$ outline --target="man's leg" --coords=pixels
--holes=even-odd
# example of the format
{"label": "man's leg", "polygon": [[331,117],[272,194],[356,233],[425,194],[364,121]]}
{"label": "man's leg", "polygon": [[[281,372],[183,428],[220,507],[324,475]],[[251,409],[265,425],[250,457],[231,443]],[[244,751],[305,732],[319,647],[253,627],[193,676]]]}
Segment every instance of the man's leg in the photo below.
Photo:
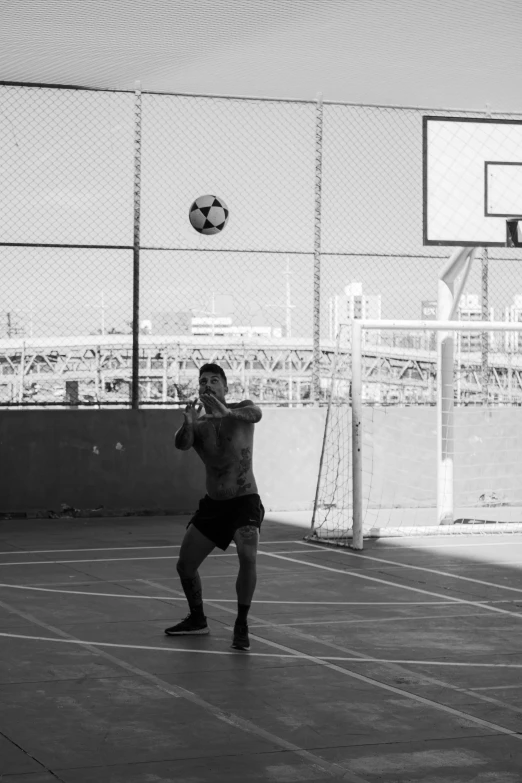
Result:
{"label": "man's leg", "polygon": [[256,563],[257,550],[259,539],[259,529],[254,525],[247,525],[237,529],[234,538],[237,548],[240,566],[236,584],[236,588],[238,603],[238,615],[236,620],[233,646],[239,649],[249,649],[247,626],[247,617],[256,585],[257,578]]}
{"label": "man's leg", "polygon": [[192,523],[186,532],[180,550],[179,557],[176,567],[191,611],[203,614],[202,591],[201,579],[198,572],[198,568],[215,547],[214,543],[200,532]]}
{"label": "man's leg", "polygon": [[189,627],[185,621],[164,631],[170,635],[189,633],[204,633],[208,632],[203,609],[202,590],[201,580],[198,571],[200,565],[215,547],[214,543],[201,533],[192,523],[186,531],[180,550],[179,557],[176,567],[186,597],[188,602],[192,618],[196,619],[195,630],[191,631]]}

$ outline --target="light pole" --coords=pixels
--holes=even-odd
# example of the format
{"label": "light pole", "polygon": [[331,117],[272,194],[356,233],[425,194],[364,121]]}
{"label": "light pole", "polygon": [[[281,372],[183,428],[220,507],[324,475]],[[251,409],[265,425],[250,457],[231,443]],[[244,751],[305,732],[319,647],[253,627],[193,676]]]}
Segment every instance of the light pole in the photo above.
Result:
{"label": "light pole", "polygon": [[[265,306],[268,308],[285,308],[285,335],[287,339],[292,337],[292,311],[296,306],[291,303],[291,292],[290,277],[292,273],[290,267],[290,261],[288,257],[285,270],[283,273],[286,279],[285,288],[285,305],[270,304]],[[289,402],[291,401],[293,392],[293,380],[292,369],[291,350],[289,346],[289,357],[288,361],[289,365],[288,370],[288,396]]]}

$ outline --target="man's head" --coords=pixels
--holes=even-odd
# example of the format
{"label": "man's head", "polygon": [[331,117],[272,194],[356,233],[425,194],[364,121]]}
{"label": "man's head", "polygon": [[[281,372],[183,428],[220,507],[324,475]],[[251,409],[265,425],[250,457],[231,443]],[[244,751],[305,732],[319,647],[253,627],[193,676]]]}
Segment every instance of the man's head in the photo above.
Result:
{"label": "man's head", "polygon": [[228,391],[226,375],[222,368],[218,364],[209,363],[201,366],[199,373],[199,395],[211,393],[223,402]]}

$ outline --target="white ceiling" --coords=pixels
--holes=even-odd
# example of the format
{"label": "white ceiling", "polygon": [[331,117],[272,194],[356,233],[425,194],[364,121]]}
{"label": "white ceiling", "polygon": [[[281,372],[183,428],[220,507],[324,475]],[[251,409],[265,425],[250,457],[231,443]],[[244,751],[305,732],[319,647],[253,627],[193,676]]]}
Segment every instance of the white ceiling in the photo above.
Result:
{"label": "white ceiling", "polygon": [[522,72],[522,2],[516,0],[272,0],[39,0],[0,0],[0,81],[74,85],[107,89],[133,89],[136,79],[141,81],[142,90],[302,99],[311,100],[321,91],[325,100],[410,105],[427,107],[483,109],[488,103],[493,111],[522,111],[520,79]]}

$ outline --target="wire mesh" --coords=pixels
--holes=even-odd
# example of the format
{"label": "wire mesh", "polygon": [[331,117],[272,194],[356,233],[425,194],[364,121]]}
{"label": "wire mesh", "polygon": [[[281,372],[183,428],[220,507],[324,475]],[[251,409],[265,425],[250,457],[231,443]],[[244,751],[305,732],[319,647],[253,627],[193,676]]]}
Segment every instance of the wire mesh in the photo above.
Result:
{"label": "wire mesh", "polygon": [[[313,250],[314,176],[314,105],[172,96],[143,95],[142,216],[142,246],[171,249],[194,249],[208,252],[233,251],[309,252]],[[212,194],[223,199],[230,211],[229,223],[221,234],[208,237],[195,232],[188,220],[189,206],[199,195]],[[264,272],[262,265],[259,270],[260,279]]]}
{"label": "wire mesh", "polygon": [[132,246],[133,150],[133,97],[126,94],[5,86],[0,88],[0,128],[4,153],[0,158],[0,239],[1,243]]}
{"label": "wire mesh", "polygon": [[[10,350],[23,341],[47,340],[39,349],[46,356],[59,349],[59,339],[98,337],[91,352],[112,350],[109,339],[131,342],[133,326],[139,334],[139,397],[142,404],[180,404],[191,391],[198,362],[220,359],[233,381],[234,393],[283,405],[322,401],[339,324],[358,317],[415,319],[435,317],[438,273],[452,248],[423,245],[423,115],[484,119],[484,113],[350,105],[297,102],[141,93],[139,202],[135,203],[136,100],[135,93],[0,85],[0,129],[5,145],[0,161],[0,267],[4,284],[0,297],[0,336],[4,369],[13,364]],[[522,256],[520,248],[489,247],[486,306],[483,267],[476,263],[466,284],[459,318],[521,319],[522,315]],[[192,201],[205,193],[219,196],[231,212],[223,232],[208,237],[194,231],[187,216]],[[77,383],[79,399],[95,386],[97,362],[86,358],[86,377],[63,368],[60,384]],[[122,385],[113,403],[129,404],[133,348],[118,357]],[[26,404],[24,388],[32,388],[32,369],[25,369],[20,386],[0,399],[13,405]],[[133,240],[140,237],[139,307],[133,306]],[[110,403],[100,380],[94,400],[100,405]],[[320,391],[310,389],[316,372]],[[70,404],[66,394],[51,399]],[[519,352],[518,338],[509,350]]]}

